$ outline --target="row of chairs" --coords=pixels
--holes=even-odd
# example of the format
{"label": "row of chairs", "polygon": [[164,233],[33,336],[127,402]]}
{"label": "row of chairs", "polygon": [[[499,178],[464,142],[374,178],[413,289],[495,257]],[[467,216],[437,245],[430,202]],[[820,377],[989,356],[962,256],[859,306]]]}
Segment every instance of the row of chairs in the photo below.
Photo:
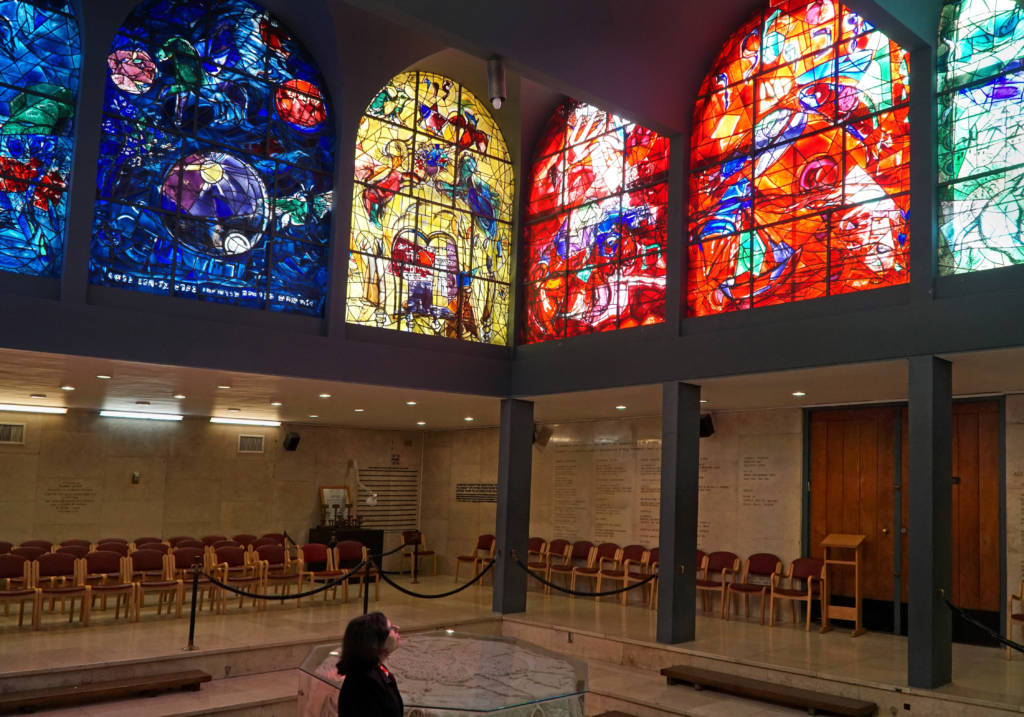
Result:
{"label": "row of chairs", "polygon": [[7,541],[0,541],[0,554],[14,553],[31,560],[47,553],[66,553],[82,558],[86,553],[98,550],[109,550],[123,554],[147,546],[162,546],[164,550],[177,547],[210,548],[214,549],[228,545],[254,549],[262,545],[284,545],[284,535],[280,533],[267,533],[260,537],[250,534],[239,534],[229,538],[223,535],[208,535],[197,539],[189,536],[175,536],[165,540],[157,537],[140,537],[133,540],[122,538],[104,538],[94,542],[83,539],[69,539],[56,543],[46,540],[29,540],[16,545]]}
{"label": "row of chairs", "polygon": [[[548,582],[554,582],[555,576],[562,576],[568,583],[569,590],[576,590],[581,577],[589,581],[588,587],[599,593],[606,589],[605,582],[617,587],[625,587],[645,580],[659,568],[659,547],[650,548],[637,544],[622,546],[608,542],[597,544],[584,540],[572,542],[564,539],[556,539],[549,542],[539,537],[530,537],[529,542],[528,566],[532,571],[542,572]],[[656,600],[656,578],[642,588],[647,592],[646,603],[653,608]],[[620,596],[621,603],[625,606],[629,594],[623,591]],[[550,593],[550,587],[545,585],[544,591]]]}

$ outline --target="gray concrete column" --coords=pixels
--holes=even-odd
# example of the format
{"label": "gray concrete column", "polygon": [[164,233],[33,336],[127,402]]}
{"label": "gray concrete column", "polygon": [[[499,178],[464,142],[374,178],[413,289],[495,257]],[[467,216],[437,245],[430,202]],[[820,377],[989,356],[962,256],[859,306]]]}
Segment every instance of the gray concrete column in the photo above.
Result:
{"label": "gray concrete column", "polygon": [[660,526],[660,574],[658,592],[657,641],[663,643],[678,643],[695,639],[695,561],[697,546],[697,516],[698,507],[700,386],[677,382],[665,382],[663,386]]}
{"label": "gray concrete column", "polygon": [[932,688],[949,683],[952,677],[952,616],[941,595],[951,596],[952,574],[952,370],[951,363],[933,356],[917,356],[909,358],[909,439],[908,612],[908,682],[911,687]]}
{"label": "gray concrete column", "polygon": [[526,611],[526,573],[512,561],[511,551],[515,550],[520,560],[526,564],[528,557],[528,536],[529,528],[533,432],[533,402],[514,399],[503,399],[501,405],[496,532],[497,547],[495,557],[492,609],[500,613],[513,613]]}

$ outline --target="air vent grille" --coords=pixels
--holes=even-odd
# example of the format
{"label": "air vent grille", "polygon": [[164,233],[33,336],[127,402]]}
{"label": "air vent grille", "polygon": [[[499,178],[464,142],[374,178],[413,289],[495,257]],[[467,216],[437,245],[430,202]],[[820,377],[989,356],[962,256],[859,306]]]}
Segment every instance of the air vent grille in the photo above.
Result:
{"label": "air vent grille", "polygon": [[239,434],[238,439],[238,453],[253,454],[260,454],[264,453],[264,435]]}
{"label": "air vent grille", "polygon": [[0,423],[0,444],[12,444],[23,445],[25,442],[25,430],[26,424],[20,423]]}

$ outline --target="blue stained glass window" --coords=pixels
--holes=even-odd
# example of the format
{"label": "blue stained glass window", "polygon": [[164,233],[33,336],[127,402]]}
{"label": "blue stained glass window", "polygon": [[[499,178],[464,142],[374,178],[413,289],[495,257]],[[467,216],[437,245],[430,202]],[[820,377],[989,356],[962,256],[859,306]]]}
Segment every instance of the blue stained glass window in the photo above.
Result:
{"label": "blue stained glass window", "polygon": [[146,292],[312,315],[322,315],[328,283],[328,256],[333,188],[334,139],[331,113],[321,77],[295,37],[262,8],[247,0],[146,0],[136,8],[116,36],[107,59],[107,81],[90,270],[90,282]]}
{"label": "blue stained glass window", "polygon": [[66,197],[71,164],[73,123],[81,57],[79,30],[70,3],[65,0],[0,0],[0,270],[36,276],[58,276],[61,272],[65,231]]}

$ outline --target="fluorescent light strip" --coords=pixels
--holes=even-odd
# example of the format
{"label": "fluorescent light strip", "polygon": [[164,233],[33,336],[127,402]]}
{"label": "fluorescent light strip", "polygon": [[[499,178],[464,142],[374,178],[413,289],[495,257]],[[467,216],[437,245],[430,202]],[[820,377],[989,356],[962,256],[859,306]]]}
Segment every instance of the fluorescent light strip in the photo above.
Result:
{"label": "fluorescent light strip", "polygon": [[69,409],[60,407],[52,407],[32,406],[9,404],[0,404],[0,411],[21,412],[29,413],[52,414],[66,414]]}
{"label": "fluorescent light strip", "polygon": [[281,421],[261,420],[234,418],[230,418],[210,417],[210,423],[219,424],[254,426],[273,427],[280,427]]}
{"label": "fluorescent light strip", "polygon": [[183,421],[183,415],[159,413],[149,413],[109,410],[100,410],[100,416],[104,417],[165,421]]}

